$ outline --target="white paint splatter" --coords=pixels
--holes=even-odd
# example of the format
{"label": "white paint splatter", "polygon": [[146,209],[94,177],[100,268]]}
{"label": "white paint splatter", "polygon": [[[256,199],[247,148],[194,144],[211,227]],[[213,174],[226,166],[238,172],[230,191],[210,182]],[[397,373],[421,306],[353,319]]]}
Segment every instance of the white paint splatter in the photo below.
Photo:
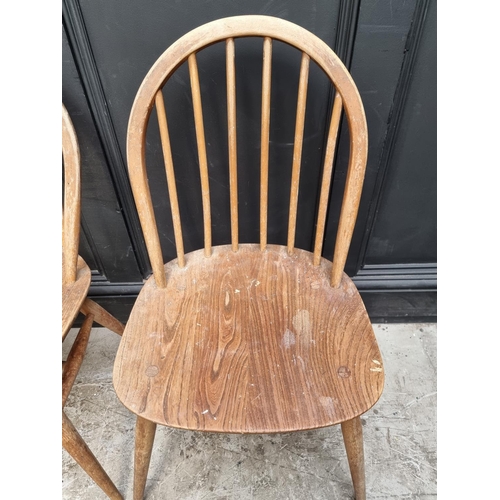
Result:
{"label": "white paint splatter", "polygon": [[334,407],[334,403],[332,398],[330,397],[320,396],[319,400],[321,404],[329,416],[333,415],[335,410]]}
{"label": "white paint splatter", "polygon": [[294,333],[288,329],[286,329],[283,336],[282,341],[282,345],[285,349],[289,349],[293,344],[294,346],[296,342]]}

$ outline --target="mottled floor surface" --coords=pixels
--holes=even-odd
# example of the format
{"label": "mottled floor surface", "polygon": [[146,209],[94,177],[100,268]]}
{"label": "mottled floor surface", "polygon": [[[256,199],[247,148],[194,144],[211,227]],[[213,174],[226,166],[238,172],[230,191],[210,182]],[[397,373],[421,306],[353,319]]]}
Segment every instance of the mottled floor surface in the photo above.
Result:
{"label": "mottled floor surface", "polygon": [[[158,426],[144,500],[170,499],[174,500],[249,499],[269,500],[300,499],[353,499],[353,492],[339,425],[319,430],[277,435],[251,436],[207,434],[176,430]],[[368,499],[432,499],[437,496],[436,447],[436,324],[376,324],[375,331],[385,363],[386,380],[384,392],[378,403],[363,417]],[[112,367],[120,337],[105,329],[97,328],[92,331],[87,354],[66,406],[66,413],[126,499],[132,499],[132,478],[135,417],[118,401],[112,386]],[[108,498],[63,449],[62,456],[62,499],[96,500]],[[63,345],[63,359],[65,359],[76,330],[72,330]]]}

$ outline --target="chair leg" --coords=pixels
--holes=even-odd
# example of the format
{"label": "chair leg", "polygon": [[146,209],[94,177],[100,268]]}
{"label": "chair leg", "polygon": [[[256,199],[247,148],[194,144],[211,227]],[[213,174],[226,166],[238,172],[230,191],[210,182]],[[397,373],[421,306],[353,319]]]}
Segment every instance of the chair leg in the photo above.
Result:
{"label": "chair leg", "polygon": [[89,314],[93,314],[95,322],[108,329],[122,336],[124,329],[124,325],[113,316],[107,311],[98,304],[92,300],[87,297],[80,310],[85,315]]}
{"label": "chair leg", "polygon": [[141,417],[137,416],[135,435],[135,450],[134,473],[134,479],[133,500],[142,500],[144,493],[151,456],[152,449],[156,430],[156,423],[152,422]]}
{"label": "chair leg", "polygon": [[62,412],[62,445],[73,458],[93,480],[106,494],[111,500],[123,500],[122,496],[89,448],[64,412]]}
{"label": "chair leg", "polygon": [[354,488],[356,500],[366,500],[366,491],[365,476],[364,457],[363,444],[362,427],[360,417],[355,418],[341,423],[341,427],[350,470]]}
{"label": "chair leg", "polygon": [[84,359],[91,332],[94,316],[90,313],[85,319],[78,333],[65,362],[62,374],[62,409],[64,407]]}

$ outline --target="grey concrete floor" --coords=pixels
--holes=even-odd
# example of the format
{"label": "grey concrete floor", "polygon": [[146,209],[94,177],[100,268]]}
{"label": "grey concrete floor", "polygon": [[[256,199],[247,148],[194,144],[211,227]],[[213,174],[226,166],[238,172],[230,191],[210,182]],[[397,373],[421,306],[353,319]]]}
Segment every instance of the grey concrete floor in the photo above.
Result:
{"label": "grey concrete floor", "polygon": [[[339,425],[318,430],[276,435],[251,436],[208,434],[177,430],[158,426],[145,493],[145,500],[173,499],[177,500],[248,499],[262,500],[353,499],[353,493],[349,471]],[[384,392],[378,403],[361,418],[363,423],[368,499],[430,499],[437,496],[436,446],[436,324],[375,324],[374,328],[384,360],[386,377]],[[66,406],[66,413],[126,499],[132,498],[134,432],[135,418],[117,399],[112,384],[112,367],[119,340],[117,335],[103,328],[95,328],[92,332],[86,357]],[[62,500],[97,500],[108,498],[63,449]],[[77,330],[72,330],[63,345],[64,360]]]}

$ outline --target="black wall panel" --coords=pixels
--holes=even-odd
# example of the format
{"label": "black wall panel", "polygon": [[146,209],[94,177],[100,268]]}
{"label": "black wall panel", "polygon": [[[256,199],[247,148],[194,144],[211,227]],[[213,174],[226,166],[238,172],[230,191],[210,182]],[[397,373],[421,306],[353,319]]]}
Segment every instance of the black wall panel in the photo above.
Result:
{"label": "black wall panel", "polygon": [[437,231],[436,222],[437,200],[437,184],[435,162],[437,151],[436,137],[437,109],[435,85],[436,79],[436,5],[432,3],[422,28],[422,36],[418,51],[414,53],[415,60],[413,70],[406,83],[407,87],[406,98],[396,133],[392,155],[388,164],[386,178],[380,196],[380,203],[371,233],[365,261],[368,264],[410,264],[415,262],[437,263]]}
{"label": "black wall panel", "polygon": [[128,232],[123,217],[109,169],[87,100],[68,42],[65,30],[63,29],[62,60],[63,66],[62,99],[72,119],[78,137],[81,160],[82,203],[81,208],[81,236],[80,253],[92,270],[94,282],[134,282],[142,279],[139,271]]}

